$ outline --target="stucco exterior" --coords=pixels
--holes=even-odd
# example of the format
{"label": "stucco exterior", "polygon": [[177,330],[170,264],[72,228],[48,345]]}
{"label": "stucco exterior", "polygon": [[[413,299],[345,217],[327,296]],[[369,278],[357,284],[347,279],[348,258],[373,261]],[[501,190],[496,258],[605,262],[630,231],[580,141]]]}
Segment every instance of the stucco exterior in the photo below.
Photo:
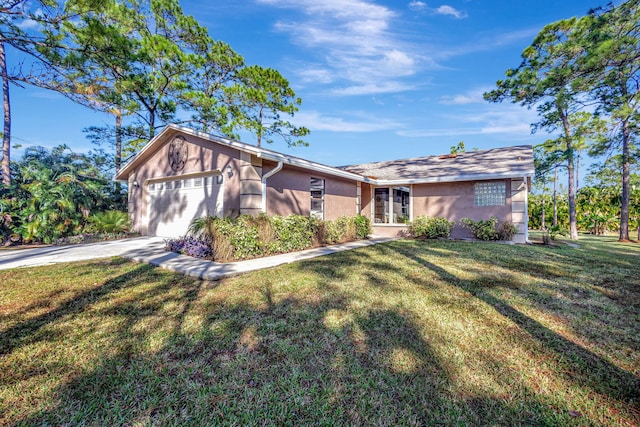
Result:
{"label": "stucco exterior", "polygon": [[[186,136],[188,156],[183,169],[175,172],[170,166],[168,160],[169,142],[175,134],[168,134],[155,150],[146,154],[144,161],[132,171],[128,178],[129,195],[128,200],[128,208],[133,229],[138,231],[142,234],[147,234],[147,221],[149,217],[148,200],[148,183],[186,176],[194,177],[212,175],[221,175],[224,182],[224,216],[235,216],[239,215],[240,195],[239,181],[236,177],[237,173],[229,177],[226,171],[228,165],[233,172],[239,170],[240,152],[225,146],[213,147],[206,141],[196,137]],[[181,201],[176,198],[175,204],[178,209]],[[203,212],[206,204],[203,200]]]}
{"label": "stucco exterior", "polygon": [[[310,181],[312,177],[325,180],[324,204],[325,208],[324,219],[332,220],[342,216],[352,216],[357,214],[357,182],[338,178],[322,173],[316,173],[299,168],[285,167],[267,180],[267,214],[284,216],[295,214],[308,216],[310,212]],[[264,169],[269,172],[275,165]]]}
{"label": "stucco exterior", "polygon": [[[134,229],[143,234],[154,233],[157,228],[148,225],[161,215],[163,221],[170,221],[173,216],[185,220],[179,213],[189,203],[189,215],[201,216],[214,214],[235,217],[241,214],[257,214],[264,211],[269,215],[311,215],[311,180],[321,179],[324,184],[322,217],[327,220],[360,213],[372,219],[375,235],[396,235],[404,233],[407,226],[399,223],[422,215],[444,217],[456,223],[451,236],[455,238],[471,237],[470,232],[459,225],[460,219],[466,217],[477,220],[496,216],[500,221],[512,221],[520,230],[514,240],[521,243],[527,241],[527,197],[529,180],[533,172],[532,149],[525,146],[488,150],[476,153],[464,153],[459,156],[437,156],[336,168],[185,128],[170,125],[158,135],[117,174],[118,179],[129,183],[129,211]],[[149,184],[177,180],[199,179],[205,177],[216,177],[211,192],[190,196],[188,203],[183,199],[186,188],[174,187],[174,193],[164,191],[161,200],[148,194]],[[504,184],[504,203],[497,206],[475,206],[474,187],[477,182],[496,182]],[[388,215],[375,218],[374,213],[381,202],[374,195],[385,195],[384,191],[375,188],[389,188]],[[179,152],[179,168],[175,164],[175,140],[180,141],[186,148]],[[491,169],[492,158],[499,163],[498,169]],[[401,208],[391,201],[392,197],[402,201]],[[474,163],[476,157],[481,164]]]}
{"label": "stucco exterior", "polygon": [[[474,181],[463,181],[465,182],[444,183],[413,185],[413,211],[414,217],[424,215],[435,217],[444,217],[457,223],[450,234],[454,238],[468,238],[472,237],[471,233],[466,229],[460,226],[459,220],[466,217],[474,220],[487,219],[494,216],[503,221],[511,221],[511,203],[510,192],[507,192],[505,205],[480,207],[474,205]],[[511,189],[510,180],[501,180],[507,189]]]}

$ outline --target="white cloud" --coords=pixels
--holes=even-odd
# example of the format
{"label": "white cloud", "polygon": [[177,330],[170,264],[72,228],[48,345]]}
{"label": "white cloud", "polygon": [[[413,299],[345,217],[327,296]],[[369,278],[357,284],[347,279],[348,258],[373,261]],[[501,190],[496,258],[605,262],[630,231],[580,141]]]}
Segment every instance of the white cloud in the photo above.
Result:
{"label": "white cloud", "polygon": [[451,6],[447,5],[442,5],[435,9],[434,12],[435,14],[452,16],[458,19],[461,19],[467,17],[466,13],[458,10]]}
{"label": "white cloud", "polygon": [[[473,53],[491,51],[504,46],[525,41],[531,41],[539,31],[538,29],[531,28],[510,32],[493,34],[488,36],[484,36],[474,40],[473,42],[447,49],[443,48],[438,50],[435,55],[438,60],[445,60],[452,57],[461,56]],[[517,62],[513,64],[518,65]]]}
{"label": "white cloud", "polygon": [[429,14],[435,15],[439,15],[452,16],[458,19],[466,18],[467,16],[466,12],[458,10],[450,5],[442,5],[436,8],[430,8],[427,3],[420,1],[413,0],[415,1],[410,2],[408,6],[410,10],[417,12],[425,12]]}
{"label": "white cloud", "polygon": [[36,28],[39,26],[38,22],[34,20],[30,19],[25,19],[17,25],[17,27],[24,31]]}
{"label": "white cloud", "polygon": [[333,82],[334,78],[331,71],[323,68],[315,67],[311,67],[304,69],[299,69],[297,72],[300,77],[301,77],[303,82],[308,83],[318,83],[327,84]]}
{"label": "white cloud", "polygon": [[411,1],[409,4],[409,8],[412,10],[417,11],[421,11],[427,9],[427,7],[428,7],[426,3],[421,1]]}
{"label": "white cloud", "polygon": [[462,94],[450,95],[441,96],[440,103],[446,105],[462,105],[478,103],[483,103],[488,102],[483,99],[483,94],[491,90],[491,88],[477,88]]}
{"label": "white cloud", "polygon": [[381,119],[378,117],[373,117],[360,113],[351,113],[354,119],[345,119],[342,114],[341,117],[336,117],[328,116],[316,111],[310,111],[297,113],[295,117],[296,124],[302,125],[308,128],[313,132],[318,131],[341,132],[374,132],[397,129],[401,127],[399,123],[385,119]]}
{"label": "white cloud", "polygon": [[[395,87],[405,91],[406,85],[400,84],[399,79],[415,74],[421,58],[411,53],[412,49],[408,47],[390,32],[390,25],[397,14],[389,8],[362,0],[328,0],[321,2],[314,0],[256,0],[261,3],[283,8],[293,9],[302,13],[304,17],[297,20],[281,21],[275,24],[276,30],[290,34],[294,43],[308,48],[310,52],[314,52],[325,61],[326,67],[322,67],[320,83],[345,82],[349,90],[337,90],[332,93],[358,95],[382,93],[381,88],[386,92]],[[311,75],[308,70],[319,67],[302,67],[301,78],[308,82]]]}
{"label": "white cloud", "polygon": [[349,86],[344,88],[337,88],[332,90],[331,93],[337,95],[368,95],[388,93],[394,93],[412,90],[415,89],[414,86],[397,82],[385,82],[377,84],[369,84]]}
{"label": "white cloud", "polygon": [[426,129],[408,129],[397,132],[401,136],[420,138],[421,137],[438,137],[472,135],[508,135],[512,139],[531,139],[531,124],[538,119],[536,111],[526,109],[516,105],[500,105],[498,106],[487,106],[484,111],[453,115],[442,115],[437,118],[438,123],[444,124],[451,123],[451,127],[442,127]]}

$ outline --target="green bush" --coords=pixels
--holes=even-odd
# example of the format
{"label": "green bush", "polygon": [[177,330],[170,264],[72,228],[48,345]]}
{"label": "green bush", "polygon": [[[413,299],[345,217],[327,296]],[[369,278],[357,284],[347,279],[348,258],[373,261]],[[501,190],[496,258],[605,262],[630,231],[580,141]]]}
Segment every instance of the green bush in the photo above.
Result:
{"label": "green bush", "polygon": [[321,221],[318,227],[315,239],[318,244],[332,244],[345,242],[360,239],[365,239],[369,237],[372,229],[370,219],[362,215],[357,215],[353,217],[348,217],[344,216],[332,221]]}
{"label": "green bush", "polygon": [[487,220],[482,220],[474,221],[469,218],[463,218],[459,221],[463,227],[470,229],[475,238],[486,241],[511,240],[513,235],[517,233],[517,228],[512,222],[500,222],[494,215]]}
{"label": "green bush", "polygon": [[370,219],[366,216],[362,215],[357,215],[353,218],[355,225],[355,229],[356,239],[367,239],[372,232],[372,227]]}
{"label": "green bush", "polygon": [[320,241],[320,243],[331,244],[341,243],[347,241],[355,239],[356,230],[355,223],[353,220],[347,217],[340,217],[333,221],[325,221],[324,241]]}
{"label": "green bush", "polygon": [[271,223],[275,232],[275,240],[271,243],[270,253],[285,253],[308,248],[312,246],[314,237],[318,228],[319,219],[298,215],[292,215],[285,217],[277,216],[271,217]]}
{"label": "green bush", "polygon": [[451,231],[455,225],[455,222],[451,222],[442,217],[431,217],[424,215],[423,216],[419,216],[409,223],[409,232],[413,237],[430,239],[443,238],[449,238]]}
{"label": "green bush", "polygon": [[322,221],[315,218],[298,215],[293,215],[285,217],[278,216],[270,217],[263,214],[257,216],[243,215],[235,219],[210,217],[198,218],[191,224],[189,232],[194,235],[210,241],[214,259],[218,261],[225,261],[243,259],[306,249],[318,244],[330,244],[368,237],[371,226],[368,218],[362,216],[349,218],[341,217],[334,221]]}
{"label": "green bush", "polygon": [[548,231],[549,234],[552,240],[556,240],[559,236],[568,237],[569,235],[569,231],[567,228],[560,225],[555,225],[557,226],[551,226]]}
{"label": "green bush", "polygon": [[95,213],[88,218],[88,223],[87,230],[91,232],[102,233],[125,233],[129,231],[130,225],[128,214],[125,212],[113,210]]}

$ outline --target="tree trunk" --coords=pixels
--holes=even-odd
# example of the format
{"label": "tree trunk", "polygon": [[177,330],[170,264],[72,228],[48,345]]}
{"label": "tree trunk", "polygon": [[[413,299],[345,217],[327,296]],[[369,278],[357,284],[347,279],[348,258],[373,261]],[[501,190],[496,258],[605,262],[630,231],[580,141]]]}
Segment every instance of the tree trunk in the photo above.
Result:
{"label": "tree trunk", "polygon": [[576,176],[575,183],[576,181],[575,187],[575,191],[578,192],[579,188],[579,174],[580,164],[581,150],[577,150],[576,163],[575,178]]}
{"label": "tree trunk", "polygon": [[[569,220],[570,222],[570,239],[574,240],[578,240],[577,224],[577,220],[575,198],[574,173],[574,166],[572,156],[571,154],[567,160],[568,176],[569,187],[568,190]],[[568,148],[572,145],[567,142],[568,151],[571,152],[572,148]]]}
{"label": "tree trunk", "polygon": [[542,208],[541,225],[541,229],[544,230],[546,229],[545,216],[545,202],[543,197],[542,202]]}
{"label": "tree trunk", "polygon": [[120,171],[122,159],[122,113],[118,108],[115,112],[115,160],[115,165],[116,173]]}
{"label": "tree trunk", "polygon": [[9,80],[7,70],[6,58],[4,41],[0,41],[0,72],[2,76],[3,99],[4,121],[3,132],[2,155],[3,155],[1,165],[2,179],[2,183],[5,187],[9,187],[11,183],[10,154],[11,144],[11,115],[9,89]]}
{"label": "tree trunk", "polygon": [[574,150],[573,143],[571,139],[571,131],[567,115],[561,105],[557,105],[559,114],[562,121],[565,136],[567,156],[568,191],[569,223],[570,221],[570,239],[574,240],[578,240],[577,225],[577,220],[575,200],[574,154]]}
{"label": "tree trunk", "polygon": [[151,141],[155,135],[155,111],[150,111],[149,114],[149,138]]}
{"label": "tree trunk", "polygon": [[260,107],[259,114],[259,120],[257,134],[257,147],[261,147],[262,128],[263,116],[263,109],[264,108]]}
{"label": "tree trunk", "polygon": [[[122,111],[116,108],[115,113],[115,156],[114,160],[116,173],[120,171],[121,167],[122,157]],[[115,191],[120,203],[126,206],[126,200],[123,200],[122,190],[122,186],[120,182],[115,182]]]}
{"label": "tree trunk", "polygon": [[629,142],[630,132],[627,121],[625,119],[622,129],[622,189],[621,200],[620,223],[620,230],[619,241],[629,241],[629,218],[630,196],[630,151]]}
{"label": "tree trunk", "polygon": [[543,231],[546,230],[546,222],[545,218],[546,214],[545,209],[545,200],[544,183],[543,186],[543,190],[541,200],[541,208],[542,212],[541,219],[541,228]]}
{"label": "tree trunk", "polygon": [[553,227],[557,227],[557,188],[558,170],[556,165],[555,170],[554,182],[553,191],[553,218],[552,225]]}

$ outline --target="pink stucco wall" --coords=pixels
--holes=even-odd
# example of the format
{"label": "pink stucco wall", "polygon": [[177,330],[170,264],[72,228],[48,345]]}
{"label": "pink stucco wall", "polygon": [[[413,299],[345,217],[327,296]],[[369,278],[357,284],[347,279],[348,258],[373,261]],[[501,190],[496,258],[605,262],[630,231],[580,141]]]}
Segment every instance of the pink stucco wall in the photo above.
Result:
{"label": "pink stucco wall", "polygon": [[[202,173],[218,170],[222,171],[224,182],[224,216],[238,216],[240,204],[239,177],[239,150],[211,143],[196,137],[182,134],[186,138],[188,149],[188,157],[184,167],[180,172],[173,171],[168,162],[168,155],[169,143],[176,134],[170,133],[162,144],[154,151],[145,154],[129,178],[129,211],[133,224],[134,229],[144,234],[146,233],[147,203],[146,182],[151,179]],[[230,178],[226,171],[227,164],[232,167],[233,174]],[[134,180],[140,184],[139,188],[133,185]]]}
{"label": "pink stucco wall", "polygon": [[504,180],[506,188],[506,202],[504,206],[474,207],[474,182],[465,182],[443,183],[413,185],[412,190],[413,213],[414,218],[421,215],[444,217],[457,223],[452,232],[452,238],[472,237],[470,231],[459,226],[459,219],[466,217],[476,220],[489,218],[495,216],[502,221],[511,221],[510,180]]}
{"label": "pink stucco wall", "polygon": [[[147,206],[146,182],[153,179],[202,174],[212,171],[221,171],[224,182],[224,215],[235,217],[240,213],[240,152],[236,149],[210,142],[191,135],[180,134],[186,139],[188,147],[188,158],[184,169],[178,172],[172,171],[168,161],[168,145],[177,132],[168,132],[154,151],[146,152],[136,160],[135,168],[129,176],[129,210],[135,230],[146,234]],[[352,216],[356,214],[357,202],[357,185],[355,181],[309,171],[301,168],[285,165],[282,170],[267,180],[267,215],[285,215],[293,214],[310,215],[310,177],[325,178],[325,219],[332,220],[342,216]],[[416,184],[411,186],[411,208],[414,218],[421,215],[441,216],[458,223],[461,218],[484,219],[495,216],[504,221],[511,221],[511,185],[509,178],[504,182],[507,188],[505,206],[474,207],[474,182]],[[361,213],[370,218],[373,187],[366,183],[361,183]],[[469,237],[471,233],[456,224],[451,237]],[[404,227],[382,226],[378,234],[396,234]],[[263,160],[262,173],[267,173],[276,166],[275,162]],[[231,177],[227,171],[228,164],[232,169]],[[140,183],[139,188],[133,185],[134,180]]]}
{"label": "pink stucco wall", "polygon": [[[310,215],[310,179],[313,177],[325,179],[325,220],[332,220],[342,216],[352,216],[356,214],[357,186],[355,181],[347,180],[284,165],[282,170],[268,179],[267,184],[267,215],[285,215],[295,214]],[[263,165],[265,173],[272,169],[275,165],[265,162]]]}

